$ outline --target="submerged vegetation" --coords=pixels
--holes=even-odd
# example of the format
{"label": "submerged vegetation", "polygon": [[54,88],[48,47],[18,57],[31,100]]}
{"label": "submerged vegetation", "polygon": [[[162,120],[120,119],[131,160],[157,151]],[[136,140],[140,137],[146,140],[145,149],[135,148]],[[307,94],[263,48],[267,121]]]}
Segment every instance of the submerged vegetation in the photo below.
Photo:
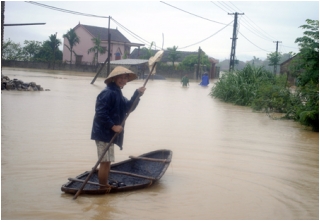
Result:
{"label": "submerged vegetation", "polygon": [[301,48],[299,53],[292,59],[292,64],[288,67],[295,77],[296,81],[295,90],[290,90],[287,81],[287,76],[283,74],[276,75],[262,67],[256,67],[248,63],[244,69],[232,72],[228,72],[222,76],[212,89],[210,95],[223,101],[238,105],[249,106],[254,110],[268,112],[283,113],[285,118],[295,120],[306,126],[311,126],[313,131],[319,132],[319,33],[318,29],[319,25],[319,20],[307,20],[307,24],[300,27],[308,30],[304,32],[304,37],[295,39]]}
{"label": "submerged vegetation", "polygon": [[[317,89],[308,88],[308,92],[303,93],[298,86],[292,93],[287,85],[287,80],[285,75],[275,75],[261,67],[255,67],[247,63],[247,66],[242,70],[234,72],[229,72],[223,75],[211,90],[210,95],[223,101],[237,105],[245,106],[249,106],[256,111],[262,111],[268,113],[284,113],[283,117],[287,119],[292,119],[298,121],[303,124],[312,127],[314,131],[319,131],[318,94]],[[309,97],[313,94],[313,98]]]}

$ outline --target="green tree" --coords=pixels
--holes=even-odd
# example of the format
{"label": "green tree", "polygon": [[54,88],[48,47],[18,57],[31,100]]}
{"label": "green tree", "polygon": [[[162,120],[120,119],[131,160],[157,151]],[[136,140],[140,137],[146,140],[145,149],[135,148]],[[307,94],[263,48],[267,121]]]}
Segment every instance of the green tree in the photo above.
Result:
{"label": "green tree", "polygon": [[312,127],[314,131],[319,131],[319,21],[307,19],[306,24],[299,27],[305,29],[303,37],[297,38],[295,42],[300,46],[300,51],[297,55],[293,60],[292,64],[289,68],[294,73],[297,78],[297,84],[296,97],[300,99],[295,101],[302,101],[295,108],[295,119],[301,122],[301,123]]}
{"label": "green tree", "polygon": [[48,43],[52,51],[52,58],[53,66],[52,68],[54,69],[56,57],[56,52],[60,49],[58,48],[61,44],[61,42],[58,38],[57,40],[57,34],[56,32],[53,36],[53,34],[49,36],[49,40]]}
{"label": "green tree", "polygon": [[251,64],[254,66],[260,66],[262,63],[262,61],[258,58],[254,56],[252,60],[251,59]]}
{"label": "green tree", "polygon": [[273,53],[269,53],[267,56],[267,60],[269,61],[269,65],[272,66],[274,66],[274,74],[276,74],[276,69],[279,64],[280,59],[281,61],[282,54],[278,52],[271,52]]}
{"label": "green tree", "polygon": [[6,60],[15,60],[19,61],[23,60],[23,51],[21,45],[20,47],[20,43],[16,43],[12,42],[10,39],[6,41],[4,41],[2,51],[2,58]]}
{"label": "green tree", "polygon": [[25,46],[23,47],[23,51],[26,57],[25,60],[30,61],[32,61],[33,60],[35,55],[40,51],[42,43],[38,41],[31,41],[25,40],[24,42]]}
{"label": "green tree", "polygon": [[48,40],[43,42],[39,51],[34,57],[34,61],[42,61],[44,62],[53,61],[53,59],[57,60],[62,61],[62,53],[60,49],[58,47],[55,51],[55,56],[53,56],[52,45],[52,43]]}
{"label": "green tree", "polygon": [[106,48],[101,46],[101,40],[99,36],[95,38],[93,38],[91,39],[94,44],[94,46],[88,50],[88,54],[90,54],[92,52],[94,53],[93,64],[97,64],[98,62],[98,56],[99,52],[101,54],[105,54],[107,50],[106,49]]}
{"label": "green tree", "polygon": [[172,48],[168,47],[167,49],[169,53],[168,52],[168,57],[171,62],[172,62],[172,66],[174,67],[174,63],[180,58],[180,53],[177,51],[178,47],[179,46],[173,46]]}
{"label": "green tree", "polygon": [[[185,70],[193,71],[196,64],[197,66],[198,62],[198,55],[194,54],[195,55],[190,55],[184,58],[183,61],[179,64],[178,69]],[[203,50],[202,52],[201,50],[200,59],[200,66],[204,66],[209,67],[211,66],[211,64],[208,57]]]}
{"label": "green tree", "polygon": [[65,46],[69,49],[70,53],[70,66],[72,63],[72,53],[74,53],[73,51],[73,47],[77,44],[79,44],[80,40],[76,33],[75,33],[74,29],[70,29],[67,33],[62,36],[67,39],[69,43],[69,46],[65,44]]}

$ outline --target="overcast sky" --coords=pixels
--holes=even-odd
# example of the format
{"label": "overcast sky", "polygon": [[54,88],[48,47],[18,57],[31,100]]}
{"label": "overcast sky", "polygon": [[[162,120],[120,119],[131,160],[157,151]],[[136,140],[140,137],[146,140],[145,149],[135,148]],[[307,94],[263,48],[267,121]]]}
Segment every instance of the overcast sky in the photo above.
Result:
{"label": "overcast sky", "polygon": [[[268,53],[276,51],[276,41],[280,41],[278,51],[282,53],[299,52],[298,44],[294,43],[297,37],[303,37],[303,29],[298,27],[305,24],[306,19],[319,20],[319,1],[188,1],[86,1],[44,1],[40,2],[6,1],[5,10],[5,24],[22,23],[46,23],[45,25],[29,26],[4,26],[4,41],[10,39],[14,42],[23,44],[24,40],[34,40],[42,42],[49,39],[50,34],[56,34],[63,44],[62,36],[71,28],[75,27],[78,23],[108,28],[108,22],[110,17],[110,28],[117,29],[132,42],[145,44],[148,48],[151,42],[155,42],[156,49],[178,46],[179,51],[197,51],[200,47],[207,55],[221,61],[230,58],[234,15],[228,15],[236,12],[245,14],[238,16],[238,32],[236,46],[236,58],[242,61],[251,60],[254,56],[261,59],[266,59]],[[64,12],[65,10],[85,14],[95,15],[100,17],[87,16]],[[39,6],[34,3],[39,3],[46,6]],[[49,9],[53,7],[61,9],[59,10]]]}

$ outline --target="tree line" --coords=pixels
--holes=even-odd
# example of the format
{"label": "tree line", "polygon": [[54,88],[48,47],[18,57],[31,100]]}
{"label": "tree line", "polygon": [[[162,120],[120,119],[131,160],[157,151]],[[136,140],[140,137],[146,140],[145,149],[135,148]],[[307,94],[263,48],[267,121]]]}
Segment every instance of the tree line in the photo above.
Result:
{"label": "tree line", "polygon": [[[295,56],[295,53],[291,52],[287,53],[276,52],[272,52],[272,53],[267,54],[267,59],[263,60],[260,59],[255,56],[250,60],[245,62],[243,61],[237,61],[235,65],[235,70],[242,70],[248,64],[249,64],[256,67],[263,67],[267,70],[272,71],[274,70],[274,66],[276,65],[277,69],[276,68],[277,73],[280,73],[280,64],[291,58]],[[227,71],[229,70],[229,66],[230,60],[227,59],[220,62],[219,62],[218,66],[220,66],[220,70],[223,71]]]}
{"label": "tree line", "polygon": [[[48,40],[42,42],[30,40],[24,40],[24,46],[21,46],[20,43],[13,43],[10,39],[3,42],[2,59],[7,60],[23,61],[42,62],[62,62],[62,51],[58,48],[62,43],[57,37],[57,33],[50,35]],[[178,50],[178,46],[167,47],[169,61],[172,63],[172,68],[176,70],[188,70],[193,71],[196,64],[205,67],[212,67],[207,54],[199,48],[199,55],[190,55],[183,59],[183,61],[176,65],[182,54]],[[279,61],[283,61],[293,56],[292,53],[282,55],[280,52],[276,54],[272,53],[268,55],[268,61],[262,61],[258,58],[254,57],[252,64],[256,66],[264,65],[266,69],[270,69],[271,65],[275,63],[278,65]],[[75,32],[71,27],[68,32],[62,36],[66,38],[69,44],[65,44],[66,48],[70,51],[70,59],[67,63],[72,64],[73,55],[77,56],[76,52],[72,49],[81,41]],[[96,65],[98,62],[98,56],[106,53],[107,49],[102,46],[100,36],[91,39],[94,46],[88,49],[87,53],[94,53],[92,64]],[[143,47],[141,50],[141,54],[140,59],[148,59],[155,54],[156,50],[152,50],[152,46],[156,43],[152,42],[149,47]],[[221,70],[227,70],[229,66],[229,61],[225,60],[217,65],[221,67]],[[236,69],[240,69],[244,68],[244,63],[242,62],[236,65]],[[164,63],[160,63],[159,66],[165,67],[169,65]],[[128,58],[128,54],[123,55],[123,59]]]}

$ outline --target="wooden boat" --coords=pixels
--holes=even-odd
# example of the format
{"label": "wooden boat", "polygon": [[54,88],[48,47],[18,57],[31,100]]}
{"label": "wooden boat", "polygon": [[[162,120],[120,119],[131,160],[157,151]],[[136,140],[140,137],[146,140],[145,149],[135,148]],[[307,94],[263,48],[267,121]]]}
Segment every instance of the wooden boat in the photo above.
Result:
{"label": "wooden boat", "polygon": [[[141,155],[137,157],[129,156],[129,159],[124,161],[112,164],[108,180],[111,186],[111,190],[106,188],[107,189],[100,189],[98,177],[98,169],[94,172],[85,186],[81,192],[83,194],[101,194],[118,192],[134,190],[148,187],[153,184],[157,181],[163,176],[169,165],[171,161],[172,157],[172,151],[163,149],[154,151]],[[61,190],[66,193],[75,194],[80,188],[87,177],[90,173],[90,171],[86,171],[75,178],[68,178],[69,182],[62,185]]]}

